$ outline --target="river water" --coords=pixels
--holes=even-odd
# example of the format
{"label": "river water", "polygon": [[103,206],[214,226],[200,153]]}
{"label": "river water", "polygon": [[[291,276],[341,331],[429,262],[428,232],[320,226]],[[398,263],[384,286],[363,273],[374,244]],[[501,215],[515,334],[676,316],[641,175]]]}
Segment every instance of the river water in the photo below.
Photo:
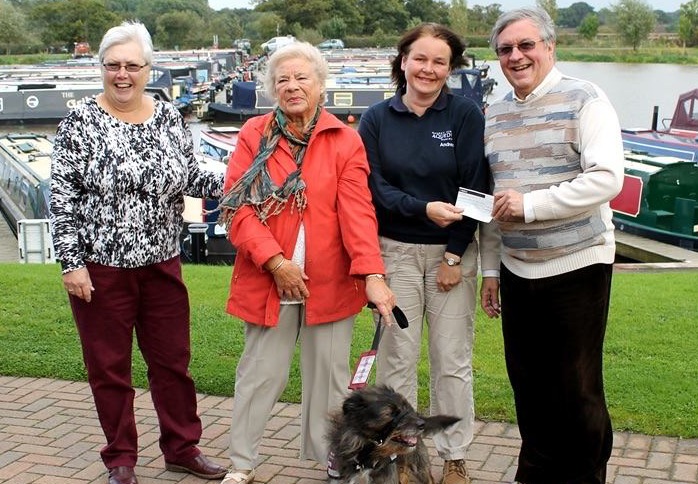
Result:
{"label": "river water", "polygon": [[[621,126],[625,128],[650,128],[654,105],[659,108],[659,123],[658,127],[662,128],[661,119],[672,117],[679,94],[698,88],[698,65],[685,66],[670,64],[583,63],[579,62],[558,62],[557,66],[560,71],[567,75],[588,80],[598,85],[607,95],[617,111]],[[490,75],[498,81],[489,102],[504,95],[512,89],[502,73],[498,62],[492,62],[490,66]]]}
{"label": "river water", "polygon": [[[584,63],[580,62],[558,62],[557,66],[565,74],[594,82],[604,90],[615,107],[619,117],[621,126],[625,128],[650,128],[652,119],[653,107],[658,105],[660,125],[663,118],[671,118],[678,96],[682,93],[698,88],[698,65],[685,66],[669,64]],[[498,83],[489,99],[491,101],[506,94],[511,88],[502,73],[498,61],[490,62],[490,74]],[[55,131],[55,125],[44,125],[12,126],[0,126],[1,133],[33,131],[53,135]],[[202,125],[193,117],[189,120],[196,143]]]}

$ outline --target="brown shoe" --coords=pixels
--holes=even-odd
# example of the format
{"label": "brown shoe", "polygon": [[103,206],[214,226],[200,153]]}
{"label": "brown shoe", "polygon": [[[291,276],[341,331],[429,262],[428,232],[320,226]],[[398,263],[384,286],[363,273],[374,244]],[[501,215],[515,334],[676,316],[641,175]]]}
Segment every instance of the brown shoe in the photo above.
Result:
{"label": "brown shoe", "polygon": [[459,459],[457,460],[448,460],[444,461],[443,477],[440,484],[470,484],[471,482],[464,459]]}
{"label": "brown shoe", "polygon": [[224,477],[227,473],[227,469],[207,459],[203,454],[200,454],[186,461],[178,462],[166,462],[165,465],[166,470],[174,472],[189,473],[204,479],[219,479]]}
{"label": "brown shoe", "polygon": [[108,484],[138,484],[138,482],[132,467],[122,466],[118,466],[108,470]]}

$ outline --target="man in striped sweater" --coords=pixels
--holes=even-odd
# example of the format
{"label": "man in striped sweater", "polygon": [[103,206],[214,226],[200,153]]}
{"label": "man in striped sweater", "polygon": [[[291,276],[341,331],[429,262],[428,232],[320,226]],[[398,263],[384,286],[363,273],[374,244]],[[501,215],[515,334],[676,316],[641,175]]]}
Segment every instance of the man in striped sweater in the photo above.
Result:
{"label": "man in striped sweater", "polygon": [[522,442],[515,481],[527,484],[604,484],[606,466],[612,447],[612,429],[603,389],[602,354],[610,297],[612,266],[615,255],[614,230],[609,202],[621,190],[623,177],[623,150],[618,116],[606,96],[595,84],[563,75],[555,66],[555,32],[553,22],[541,8],[522,8],[502,14],[493,28],[491,42],[513,91],[488,107],[484,146],[493,178],[495,200],[492,214],[495,221],[482,229],[484,233],[495,231],[502,250],[482,249],[498,254],[502,259],[483,257],[482,307],[491,318],[501,314],[507,370],[513,390]]}

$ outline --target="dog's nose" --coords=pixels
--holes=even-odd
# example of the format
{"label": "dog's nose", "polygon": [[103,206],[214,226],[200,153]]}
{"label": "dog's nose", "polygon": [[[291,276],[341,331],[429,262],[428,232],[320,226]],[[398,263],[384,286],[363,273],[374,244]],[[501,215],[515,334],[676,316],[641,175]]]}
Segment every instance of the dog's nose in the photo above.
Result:
{"label": "dog's nose", "polygon": [[425,427],[425,420],[421,419],[417,419],[416,424],[417,428],[421,431],[423,431]]}

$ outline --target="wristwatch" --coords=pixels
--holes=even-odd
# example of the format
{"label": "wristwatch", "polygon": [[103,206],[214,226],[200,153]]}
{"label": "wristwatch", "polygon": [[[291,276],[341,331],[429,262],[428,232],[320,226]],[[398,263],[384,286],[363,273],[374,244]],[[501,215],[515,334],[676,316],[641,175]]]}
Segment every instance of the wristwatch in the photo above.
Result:
{"label": "wristwatch", "polygon": [[460,259],[457,259],[452,257],[448,257],[444,256],[444,259],[443,259],[446,264],[451,267],[455,266],[460,265],[461,262]]}
{"label": "wristwatch", "polygon": [[385,278],[386,277],[382,274],[381,274],[375,273],[377,274],[369,274],[365,276],[365,280],[366,279],[373,277],[377,279],[384,280]]}

